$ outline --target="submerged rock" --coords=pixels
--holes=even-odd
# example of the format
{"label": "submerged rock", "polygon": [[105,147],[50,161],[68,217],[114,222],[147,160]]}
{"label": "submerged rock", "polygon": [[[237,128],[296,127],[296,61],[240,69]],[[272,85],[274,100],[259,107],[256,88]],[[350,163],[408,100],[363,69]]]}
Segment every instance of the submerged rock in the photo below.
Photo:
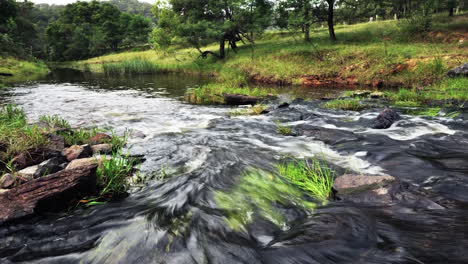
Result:
{"label": "submerged rock", "polygon": [[91,156],[93,152],[91,146],[89,145],[84,145],[78,146],[80,145],[75,145],[68,148],[67,148],[62,151],[62,155],[66,157],[68,161],[72,161],[76,159],[86,158]]}
{"label": "submerged rock", "polygon": [[465,63],[465,64],[453,69],[449,71],[447,75],[452,78],[459,77],[468,77],[468,63]]}
{"label": "submerged rock", "polygon": [[386,108],[379,115],[374,121],[373,126],[374,129],[386,129],[391,127],[394,122],[400,119],[399,115],[394,109]]}
{"label": "submerged rock", "polygon": [[364,175],[359,175],[348,174],[341,176],[336,179],[334,185],[334,189],[340,194],[347,194],[355,192],[370,190],[377,189],[395,181],[394,177],[387,175],[380,176]]}
{"label": "submerged rock", "polygon": [[72,199],[76,197],[81,197],[85,194],[89,194],[94,192],[96,187],[96,165],[70,170],[66,170],[44,177],[29,181],[0,195],[0,222],[11,221],[26,216],[47,211],[54,211],[60,209],[65,208]]}

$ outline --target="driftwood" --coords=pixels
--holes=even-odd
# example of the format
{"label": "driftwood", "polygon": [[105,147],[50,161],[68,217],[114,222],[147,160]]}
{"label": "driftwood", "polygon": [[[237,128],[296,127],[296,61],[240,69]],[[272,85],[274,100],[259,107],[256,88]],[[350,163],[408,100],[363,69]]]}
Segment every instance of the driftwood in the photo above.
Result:
{"label": "driftwood", "polygon": [[71,170],[64,170],[51,175],[39,178],[25,183],[0,195],[0,223],[17,219],[36,213],[55,211],[65,208],[69,205],[70,201],[74,199],[83,197],[84,195],[93,193],[96,189],[96,171],[97,165],[90,165],[92,166],[83,167]]}
{"label": "driftwood", "polygon": [[227,105],[253,105],[257,104],[260,100],[260,98],[253,96],[249,96],[238,94],[224,94],[224,99]]}
{"label": "driftwood", "polygon": [[10,73],[4,73],[0,72],[0,76],[6,76],[10,77],[14,75]]}

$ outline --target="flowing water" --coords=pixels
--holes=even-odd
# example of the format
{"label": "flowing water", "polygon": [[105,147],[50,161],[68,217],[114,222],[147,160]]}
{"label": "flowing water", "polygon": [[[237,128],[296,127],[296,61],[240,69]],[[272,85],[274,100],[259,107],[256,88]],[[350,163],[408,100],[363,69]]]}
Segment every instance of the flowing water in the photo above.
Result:
{"label": "flowing water", "polygon": [[[468,263],[468,123],[463,114],[455,119],[405,116],[388,130],[373,130],[368,127],[381,109],[372,109],[360,113],[324,110],[315,102],[298,102],[263,116],[233,117],[227,115],[233,108],[184,104],[180,99],[186,89],[205,83],[203,79],[178,75],[148,76],[133,78],[103,78],[68,75],[37,83],[19,86],[2,93],[2,100],[23,106],[32,120],[42,115],[59,114],[75,126],[112,128],[118,133],[133,132],[128,148],[132,154],[144,154],[146,159],[141,168],[143,174],[155,176],[144,184],[135,185],[126,199],[88,208],[80,208],[67,213],[36,216],[14,224],[0,226],[0,263],[279,263]],[[298,192],[282,193],[284,182],[275,181],[269,177],[242,180],[249,176],[245,172],[252,168],[274,171],[275,165],[285,157],[307,158],[315,155],[327,160],[339,171],[392,175],[401,180],[405,195],[390,202],[375,204],[371,202],[358,203],[347,200],[335,200],[323,205],[308,206],[315,201],[306,195],[294,196]],[[301,136],[282,136],[277,133],[277,120],[306,132]],[[174,175],[164,180],[159,176]]]}

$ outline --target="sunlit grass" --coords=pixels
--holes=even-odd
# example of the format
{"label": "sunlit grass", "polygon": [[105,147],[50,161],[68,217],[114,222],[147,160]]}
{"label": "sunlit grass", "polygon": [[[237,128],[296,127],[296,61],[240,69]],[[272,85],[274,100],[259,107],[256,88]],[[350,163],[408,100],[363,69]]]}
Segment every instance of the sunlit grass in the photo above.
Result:
{"label": "sunlit grass", "polygon": [[335,173],[333,169],[331,169],[327,163],[313,158],[311,161],[294,161],[278,165],[280,175],[284,177],[302,189],[308,192],[312,196],[324,202],[329,199],[332,192],[335,177]]}

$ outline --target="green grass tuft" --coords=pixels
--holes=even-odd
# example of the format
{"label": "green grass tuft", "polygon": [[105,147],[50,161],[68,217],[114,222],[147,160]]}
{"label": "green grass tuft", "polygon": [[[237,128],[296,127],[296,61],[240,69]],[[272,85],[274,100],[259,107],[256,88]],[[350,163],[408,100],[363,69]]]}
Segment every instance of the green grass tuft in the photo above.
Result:
{"label": "green grass tuft", "polygon": [[278,94],[275,89],[265,88],[260,88],[240,87],[232,85],[224,84],[208,84],[188,91],[185,97],[186,101],[195,104],[224,104],[224,94],[239,94],[251,96],[264,97]]}
{"label": "green grass tuft", "polygon": [[10,104],[0,109],[0,159],[3,167],[10,163],[14,156],[22,152],[37,148],[46,143],[46,138],[40,128],[34,125],[29,125],[24,111],[19,107]]}
{"label": "green grass tuft", "polygon": [[98,186],[100,186],[101,192],[101,196],[107,195],[116,196],[122,195],[126,192],[128,184],[127,179],[130,176],[134,169],[133,167],[135,164],[134,160],[127,156],[122,155],[119,153],[114,153],[110,159],[104,159],[98,168],[97,172],[98,182]]}
{"label": "green grass tuft", "polygon": [[39,120],[47,125],[49,128],[54,129],[71,129],[71,127],[68,121],[57,115],[53,115],[51,116],[45,115],[47,116],[41,116]]}
{"label": "green grass tuft", "polygon": [[[106,75],[123,75],[144,74],[150,74],[157,73],[162,71],[159,66],[155,63],[149,60],[142,58],[137,58],[132,59],[120,62],[103,64],[102,63],[103,71]],[[88,71],[90,66],[87,66]]]}
{"label": "green grass tuft", "polygon": [[280,175],[284,177],[302,189],[306,191],[314,197],[324,202],[328,200],[332,192],[335,176],[335,172],[324,162],[314,158],[312,161],[294,161],[287,163],[278,165]]}
{"label": "green grass tuft", "polygon": [[359,111],[365,109],[365,106],[360,103],[360,99],[337,99],[325,103],[324,105],[323,103],[323,107],[330,109],[350,110],[351,111]]}
{"label": "green grass tuft", "polygon": [[281,135],[288,136],[293,135],[293,131],[292,127],[281,124],[278,120],[277,125],[277,129],[278,133],[283,134]]}

